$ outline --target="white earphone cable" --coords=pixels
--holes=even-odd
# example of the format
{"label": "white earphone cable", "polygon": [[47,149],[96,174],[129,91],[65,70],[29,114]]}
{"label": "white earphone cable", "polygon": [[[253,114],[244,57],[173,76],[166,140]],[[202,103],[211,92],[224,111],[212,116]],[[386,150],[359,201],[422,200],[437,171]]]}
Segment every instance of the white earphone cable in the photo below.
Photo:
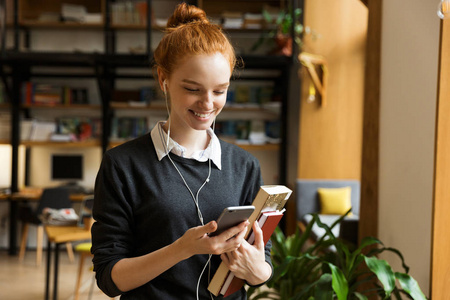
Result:
{"label": "white earphone cable", "polygon": [[[210,181],[211,169],[211,155],[209,156],[208,161],[208,175],[206,179],[200,187],[197,192],[195,196],[190,188],[187,183],[184,177],[170,156],[169,149],[170,134],[171,122],[170,113],[168,105],[166,86],[166,80],[163,84],[164,86],[164,91],[166,107],[168,115],[168,121],[169,123],[167,132],[166,147],[166,154],[169,159],[176,170],[180,176],[184,184],[188,190],[195,204],[197,209],[197,213],[201,223],[204,227],[203,217],[199,205],[198,200],[199,194],[203,187]],[[210,273],[211,267],[210,261],[212,256],[210,253],[209,257],[202,270],[199,276],[197,283],[196,290],[196,294],[197,300],[199,300],[199,287],[204,271],[209,264],[209,275]],[[212,155],[213,148],[213,143],[210,142],[210,150]],[[213,123],[213,131],[215,127],[215,117]],[[210,293],[211,300],[213,297],[211,293]],[[209,276],[207,277],[210,278],[210,274]]]}

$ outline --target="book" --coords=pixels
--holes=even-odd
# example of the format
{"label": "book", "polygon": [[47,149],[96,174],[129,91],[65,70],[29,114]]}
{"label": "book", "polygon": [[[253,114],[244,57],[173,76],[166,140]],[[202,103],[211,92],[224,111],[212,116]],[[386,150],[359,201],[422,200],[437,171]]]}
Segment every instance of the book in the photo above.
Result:
{"label": "book", "polygon": [[[292,193],[292,190],[282,185],[263,185],[259,190],[252,204],[255,208],[255,210],[248,220],[250,224],[244,237],[246,240],[248,237],[253,223],[260,217],[261,213],[268,211],[274,211],[278,210],[281,211]],[[216,271],[208,286],[209,291],[216,296],[218,296],[223,285],[230,271],[224,263],[222,262]]]}
{"label": "book", "polygon": [[[283,216],[284,210],[280,211],[263,212],[259,218],[258,223],[263,233],[263,239],[264,245],[266,245],[275,229]],[[236,292],[241,289],[245,282],[244,280],[237,277],[230,271],[219,293],[226,297]],[[248,243],[253,245],[255,238],[254,232],[252,232],[248,239],[247,238]]]}

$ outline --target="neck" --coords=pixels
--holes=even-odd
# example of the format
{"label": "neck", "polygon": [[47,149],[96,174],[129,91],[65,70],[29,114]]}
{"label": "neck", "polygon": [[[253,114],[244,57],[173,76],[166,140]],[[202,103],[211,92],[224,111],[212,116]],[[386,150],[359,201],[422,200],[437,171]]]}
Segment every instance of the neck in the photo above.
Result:
{"label": "neck", "polygon": [[[172,123],[170,129],[170,137],[179,144],[186,148],[187,156],[191,155],[196,151],[203,150],[207,148],[210,141],[210,137],[206,130],[195,130],[191,128],[187,128],[184,126],[177,126]],[[166,133],[168,133],[169,121],[167,121],[163,127]]]}

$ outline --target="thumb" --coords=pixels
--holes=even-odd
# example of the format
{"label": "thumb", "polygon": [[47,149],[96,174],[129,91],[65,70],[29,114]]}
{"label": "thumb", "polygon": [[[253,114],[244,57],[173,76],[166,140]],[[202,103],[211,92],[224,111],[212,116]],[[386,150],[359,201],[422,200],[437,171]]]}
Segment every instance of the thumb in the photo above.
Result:
{"label": "thumb", "polygon": [[255,236],[254,246],[255,246],[258,248],[262,248],[264,247],[263,232],[259,225],[257,221],[255,221],[253,225],[253,229]]}
{"label": "thumb", "polygon": [[202,225],[202,229],[204,232],[202,233],[206,234],[208,233],[215,232],[217,229],[217,222],[215,221],[210,221],[210,222],[203,226]]}

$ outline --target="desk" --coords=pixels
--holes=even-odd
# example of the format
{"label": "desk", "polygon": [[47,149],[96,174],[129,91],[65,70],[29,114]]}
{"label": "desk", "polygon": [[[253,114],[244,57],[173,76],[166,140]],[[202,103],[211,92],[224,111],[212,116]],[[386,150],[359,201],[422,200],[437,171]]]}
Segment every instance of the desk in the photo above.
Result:
{"label": "desk", "polygon": [[[10,211],[9,234],[9,255],[17,255],[17,234],[18,204],[21,202],[35,202],[39,201],[42,193],[42,188],[25,188],[19,192],[8,195],[7,198],[9,201]],[[70,198],[72,202],[80,202],[88,195],[84,194],[71,194]]]}
{"label": "desk", "polygon": [[55,246],[54,253],[54,264],[53,295],[53,299],[56,300],[57,298],[58,278],[59,256],[59,245],[62,243],[78,241],[91,239],[91,234],[90,229],[86,229],[82,227],[74,226],[54,226],[46,225],[44,226],[48,239],[47,259],[46,276],[46,282],[45,299],[48,300],[49,298],[50,284],[50,270],[51,266],[52,244],[56,245]]}

